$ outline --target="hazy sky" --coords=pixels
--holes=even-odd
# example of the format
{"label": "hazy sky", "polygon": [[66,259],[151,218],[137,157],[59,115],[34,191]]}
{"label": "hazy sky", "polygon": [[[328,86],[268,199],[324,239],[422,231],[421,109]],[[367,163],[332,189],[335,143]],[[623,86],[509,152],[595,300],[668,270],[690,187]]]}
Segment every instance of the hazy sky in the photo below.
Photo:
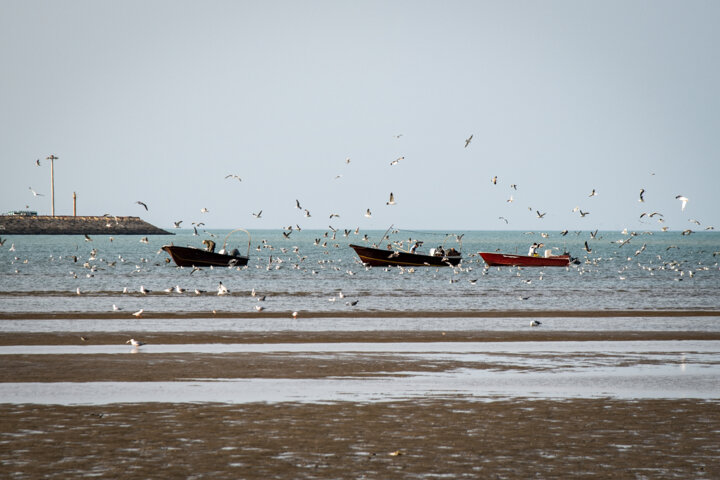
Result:
{"label": "hazy sky", "polygon": [[[78,194],[78,214],[136,215],[165,228],[177,220],[205,222],[207,228],[279,228],[296,223],[305,228],[385,228],[392,223],[400,227],[451,230],[499,229],[556,230],[623,229],[644,230],[720,227],[718,183],[720,176],[720,2],[712,1],[220,1],[0,1],[0,211],[26,207],[49,215],[50,173],[45,157],[55,153],[56,214],[72,214],[72,191]],[[666,223],[639,219],[641,212],[662,212]],[[310,219],[294,207],[296,199],[312,213]],[[684,212],[675,196],[682,194],[690,199]],[[393,191],[397,205],[385,205]],[[29,186],[46,196],[34,198]],[[575,207],[590,213],[582,219]],[[237,173],[243,181],[223,177]],[[643,187],[645,203],[637,201]]]}

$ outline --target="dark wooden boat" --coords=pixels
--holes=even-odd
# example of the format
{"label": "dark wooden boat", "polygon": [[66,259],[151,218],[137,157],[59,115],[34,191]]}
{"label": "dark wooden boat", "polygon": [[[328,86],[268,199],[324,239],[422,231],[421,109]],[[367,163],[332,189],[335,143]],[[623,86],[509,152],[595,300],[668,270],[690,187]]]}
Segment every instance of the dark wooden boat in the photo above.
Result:
{"label": "dark wooden boat", "polygon": [[444,266],[454,266],[459,264],[462,258],[461,255],[428,255],[397,250],[392,250],[362,246],[351,244],[349,246],[354,249],[362,262],[367,265],[376,266],[435,266],[439,267]]}
{"label": "dark wooden boat", "polygon": [[[184,267],[196,267],[219,266],[224,267],[243,266],[247,265],[249,260],[250,238],[250,233],[240,228],[232,231],[226,236],[222,247],[220,251],[216,252],[194,247],[186,247],[171,245],[166,245],[161,248],[168,253],[177,266]],[[231,251],[227,251],[228,240],[231,235],[239,231],[245,232],[248,236],[248,242],[247,253],[243,257],[236,248]]]}
{"label": "dark wooden boat", "polygon": [[528,256],[508,254],[484,252],[479,253],[488,266],[510,266],[533,267],[562,267],[569,266],[572,260],[569,254],[544,256]]}

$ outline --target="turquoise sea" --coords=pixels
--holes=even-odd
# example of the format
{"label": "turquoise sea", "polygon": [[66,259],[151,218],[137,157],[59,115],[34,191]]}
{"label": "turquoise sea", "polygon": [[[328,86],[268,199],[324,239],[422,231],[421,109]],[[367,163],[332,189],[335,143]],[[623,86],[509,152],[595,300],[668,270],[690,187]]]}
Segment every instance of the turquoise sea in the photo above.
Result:
{"label": "turquoise sea", "polygon": [[[89,242],[82,236],[8,236],[0,251],[0,313],[111,312],[114,305],[127,315],[142,308],[148,313],[232,312],[242,316],[257,313],[257,304],[265,308],[260,315],[298,311],[310,316],[315,312],[348,313],[407,312],[430,316],[439,312],[472,312],[527,310],[601,311],[624,310],[720,310],[720,233],[701,232],[688,235],[672,232],[570,232],[563,236],[558,232],[474,231],[460,232],[464,260],[458,268],[365,268],[348,245],[379,243],[384,231],[293,231],[287,239],[280,230],[251,231],[250,264],[245,268],[204,268],[198,271],[176,267],[160,248],[165,244],[201,246],[202,239],[213,239],[220,246],[228,230],[214,230],[194,235],[192,230],[173,230],[175,235],[149,236],[145,244],[140,236],[92,236]],[[581,264],[565,268],[487,268],[476,252],[491,251],[526,254],[531,243],[540,241],[555,252],[569,251]],[[421,252],[438,245],[460,247],[456,239],[440,233],[401,230],[392,234],[392,241],[424,240]],[[247,238],[234,236],[242,253],[247,249]],[[217,296],[219,281],[229,289],[230,295]],[[166,292],[179,285],[185,293]],[[151,291],[148,295],[140,293],[141,286]]]}

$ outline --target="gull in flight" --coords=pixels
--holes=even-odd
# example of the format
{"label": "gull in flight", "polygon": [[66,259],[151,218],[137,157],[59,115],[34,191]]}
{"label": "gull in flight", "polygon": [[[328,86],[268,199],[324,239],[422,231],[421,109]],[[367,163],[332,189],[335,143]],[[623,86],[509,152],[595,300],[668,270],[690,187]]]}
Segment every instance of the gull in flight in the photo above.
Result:
{"label": "gull in flight", "polygon": [[537,219],[538,218],[542,219],[546,214],[546,212],[544,213],[540,213],[539,210],[536,210],[537,215]]}
{"label": "gull in flight", "polygon": [[372,214],[370,209],[368,208],[366,211],[366,212],[364,216],[368,218],[371,218]]}
{"label": "gull in flight", "polygon": [[644,202],[644,197],[645,189],[643,188],[641,188],[639,195],[639,202]]}
{"label": "gull in flight", "polygon": [[262,212],[262,210],[261,210],[257,213],[252,213],[252,215],[258,219],[261,218]]}
{"label": "gull in flight", "polygon": [[399,163],[400,160],[404,160],[404,158],[406,157],[403,156],[399,157],[390,163],[391,166],[393,166]]}
{"label": "gull in flight", "polygon": [[148,207],[144,202],[140,201],[136,201],[135,203],[140,205],[144,207],[146,211],[148,211]]}
{"label": "gull in flight", "polygon": [[37,166],[41,166],[40,159],[36,159],[36,162],[35,162]]}
{"label": "gull in flight", "polygon": [[583,218],[591,212],[583,212],[580,208],[579,212],[582,218]]}
{"label": "gull in flight", "polygon": [[351,162],[351,161],[350,157],[347,157],[345,161],[346,164],[350,164]]}
{"label": "gull in flight", "polygon": [[243,180],[238,175],[232,174],[230,174],[225,176],[225,179],[231,178],[235,178],[239,181],[241,182]]}
{"label": "gull in flight", "polygon": [[130,344],[134,347],[138,347],[146,344],[143,342],[136,340],[133,338],[132,338],[126,342],[126,344]]}
{"label": "gull in flight", "polygon": [[492,179],[492,182],[495,186],[497,183],[497,176],[494,176]]}
{"label": "gull in flight", "polygon": [[204,208],[201,209],[201,213],[209,213],[209,210],[208,209],[204,207]]}
{"label": "gull in flight", "polygon": [[596,190],[594,189],[592,189],[592,191],[589,195],[589,197],[592,197],[597,195]]}
{"label": "gull in flight", "polygon": [[300,204],[299,200],[296,199],[296,208],[298,209],[302,209],[301,205]]}
{"label": "gull in flight", "polygon": [[689,200],[688,198],[681,195],[677,195],[675,198],[681,201],[681,209],[683,212],[685,208],[687,203]]}
{"label": "gull in flight", "polygon": [[174,228],[181,228],[180,226],[183,221],[184,220],[179,220],[181,221],[176,221],[172,222],[174,223]]}
{"label": "gull in flight", "polygon": [[44,194],[39,193],[33,190],[32,187],[29,187],[29,189],[32,193],[33,195],[37,197],[38,196],[44,196]]}
{"label": "gull in flight", "polygon": [[307,218],[311,217],[310,211],[308,209],[304,209],[304,216]]}
{"label": "gull in flight", "polygon": [[388,203],[387,201],[386,204],[387,205],[394,205],[396,204],[393,193],[391,191],[390,195]]}
{"label": "gull in flight", "polygon": [[471,142],[474,135],[472,133],[465,141],[465,148],[467,148],[467,147],[470,143]]}

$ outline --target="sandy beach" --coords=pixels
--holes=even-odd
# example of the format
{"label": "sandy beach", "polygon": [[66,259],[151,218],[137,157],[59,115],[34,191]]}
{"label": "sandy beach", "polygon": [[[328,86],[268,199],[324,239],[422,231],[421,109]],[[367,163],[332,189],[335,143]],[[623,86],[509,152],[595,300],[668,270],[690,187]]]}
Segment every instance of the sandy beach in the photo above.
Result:
{"label": "sandy beach", "polygon": [[[477,399],[460,393],[385,401],[255,402],[241,404],[144,402],[90,405],[0,404],[1,425],[0,476],[4,478],[80,478],[89,475],[112,478],[130,475],[146,478],[311,478],[512,478],[717,478],[720,473],[720,444],[716,426],[720,425],[720,402],[714,400],[581,398],[561,399],[488,397]],[[0,355],[0,383],[76,382],[79,389],[91,382],[174,382],[189,378],[218,379],[348,379],[397,378],[412,374],[440,374],[464,368],[512,370],[517,366],[438,358],[430,359],[397,354],[332,357],[279,352],[226,354],[200,353],[144,353],[134,354],[24,354]],[[225,344],[378,343],[400,345],[427,342],[609,342],[719,340],[720,334],[697,332],[555,332],[538,330],[519,332],[304,332],[146,333],[142,338],[150,345]],[[0,333],[0,345],[98,346],[123,344],[127,335],[97,332],[83,342],[75,333]],[[549,368],[539,365],[528,367],[538,371]]]}

